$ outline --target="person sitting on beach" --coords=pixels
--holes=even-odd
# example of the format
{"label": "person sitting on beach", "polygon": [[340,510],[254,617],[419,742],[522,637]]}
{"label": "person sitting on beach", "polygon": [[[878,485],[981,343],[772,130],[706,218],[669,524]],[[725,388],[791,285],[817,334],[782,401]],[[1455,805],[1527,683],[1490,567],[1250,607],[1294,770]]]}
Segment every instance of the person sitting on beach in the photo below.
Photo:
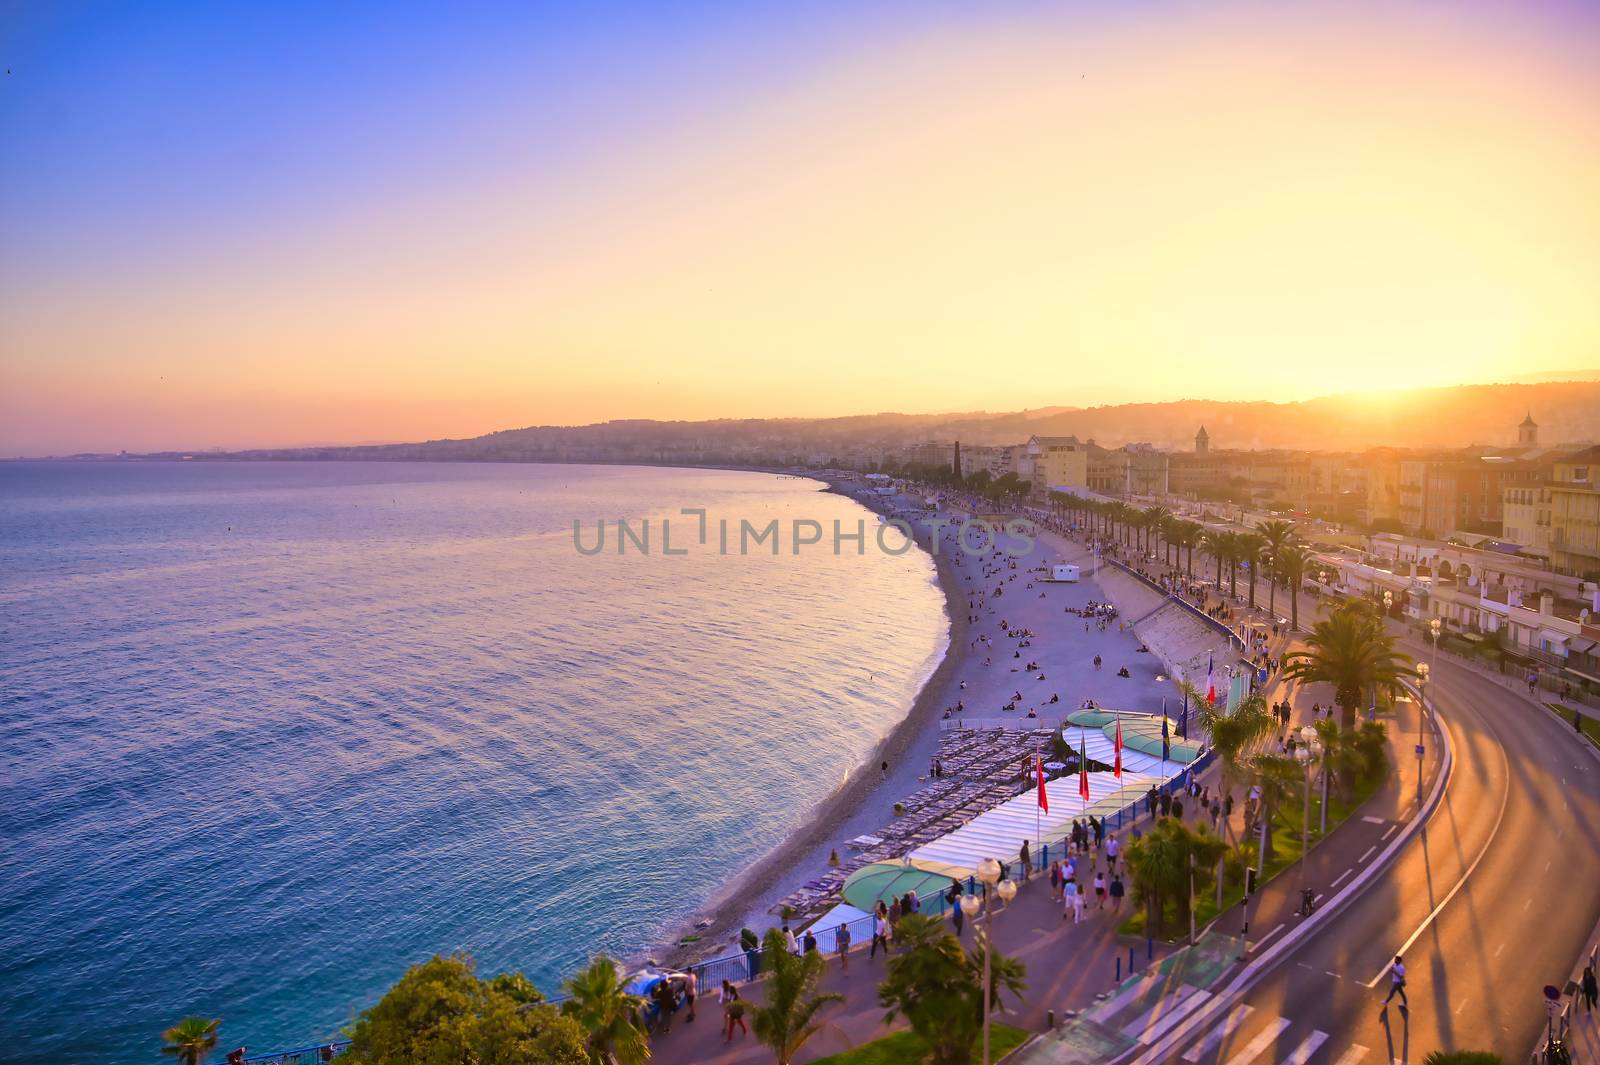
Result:
{"label": "person sitting on beach", "polygon": [[1127,667],[1125,666],[1120,668],[1117,675],[1121,678],[1129,678],[1131,675]]}

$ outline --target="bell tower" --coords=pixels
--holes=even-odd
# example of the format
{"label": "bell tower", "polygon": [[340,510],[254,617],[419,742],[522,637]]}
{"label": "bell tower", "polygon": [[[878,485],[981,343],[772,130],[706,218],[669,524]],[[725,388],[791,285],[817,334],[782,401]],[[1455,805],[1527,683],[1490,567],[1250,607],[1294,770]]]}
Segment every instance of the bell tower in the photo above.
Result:
{"label": "bell tower", "polygon": [[1531,410],[1518,428],[1518,445],[1525,447],[1536,447],[1538,443],[1538,426],[1531,417]]}
{"label": "bell tower", "polygon": [[1208,454],[1209,448],[1209,435],[1203,426],[1201,426],[1195,437],[1195,453],[1198,455],[1204,455]]}

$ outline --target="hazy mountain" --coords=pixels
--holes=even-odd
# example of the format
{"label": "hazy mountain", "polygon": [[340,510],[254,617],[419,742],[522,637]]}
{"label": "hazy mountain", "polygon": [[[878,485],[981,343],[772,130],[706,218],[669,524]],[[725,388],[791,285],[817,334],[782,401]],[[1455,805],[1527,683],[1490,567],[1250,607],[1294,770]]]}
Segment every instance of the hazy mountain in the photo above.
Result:
{"label": "hazy mountain", "polygon": [[1515,442],[1517,426],[1529,412],[1540,425],[1540,443],[1600,440],[1600,380],[1477,385],[1378,393],[1343,394],[1290,403],[1196,400],[1086,407],[1055,406],[1016,412],[884,413],[825,419],[762,419],[673,422],[629,419],[584,426],[538,426],[500,431],[475,438],[386,445],[276,449],[196,456],[206,458],[308,458],[575,461],[740,461],[823,452],[836,455],[856,446],[896,446],[934,439],[978,444],[1019,443],[1031,435],[1074,435],[1112,447],[1136,440],[1183,451],[1191,448],[1196,428],[1206,426],[1214,449],[1364,450],[1373,446],[1454,448],[1473,444],[1503,445]]}

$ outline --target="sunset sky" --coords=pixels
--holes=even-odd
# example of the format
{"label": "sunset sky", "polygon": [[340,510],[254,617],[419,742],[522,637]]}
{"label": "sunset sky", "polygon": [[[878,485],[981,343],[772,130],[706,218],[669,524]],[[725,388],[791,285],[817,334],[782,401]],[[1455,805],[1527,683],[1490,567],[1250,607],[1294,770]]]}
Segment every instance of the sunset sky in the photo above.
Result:
{"label": "sunset sky", "polygon": [[1196,397],[1285,399],[1345,390],[1473,381],[1600,366],[1600,12],[1596,4],[1340,3],[649,4],[471,5],[6,4],[0,18],[0,454],[403,440],[626,417],[686,418],[991,409]]}

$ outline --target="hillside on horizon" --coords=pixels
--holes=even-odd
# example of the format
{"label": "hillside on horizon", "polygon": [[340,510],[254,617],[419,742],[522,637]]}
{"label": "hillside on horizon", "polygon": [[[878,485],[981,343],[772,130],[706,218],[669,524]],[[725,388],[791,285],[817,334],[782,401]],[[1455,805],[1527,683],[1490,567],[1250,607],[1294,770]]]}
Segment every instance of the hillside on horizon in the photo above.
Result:
{"label": "hillside on horizon", "polygon": [[[1293,402],[1200,399],[1078,407],[1058,405],[1014,412],[878,413],[829,418],[731,419],[696,421],[617,420],[581,426],[532,426],[497,431],[471,438],[392,444],[261,449],[205,453],[207,458],[238,458],[510,460],[569,459],[608,453],[663,459],[688,451],[729,454],[757,448],[817,451],[863,446],[901,446],[929,440],[960,441],[974,445],[1023,443],[1030,435],[1071,435],[1109,447],[1144,441],[1163,449],[1189,450],[1198,427],[1206,427],[1213,449],[1359,451],[1374,447],[1437,448],[1511,444],[1521,419],[1532,413],[1544,444],[1600,440],[1600,380],[1468,385],[1381,393],[1346,393]],[[154,453],[149,458],[185,454],[175,451]]]}

